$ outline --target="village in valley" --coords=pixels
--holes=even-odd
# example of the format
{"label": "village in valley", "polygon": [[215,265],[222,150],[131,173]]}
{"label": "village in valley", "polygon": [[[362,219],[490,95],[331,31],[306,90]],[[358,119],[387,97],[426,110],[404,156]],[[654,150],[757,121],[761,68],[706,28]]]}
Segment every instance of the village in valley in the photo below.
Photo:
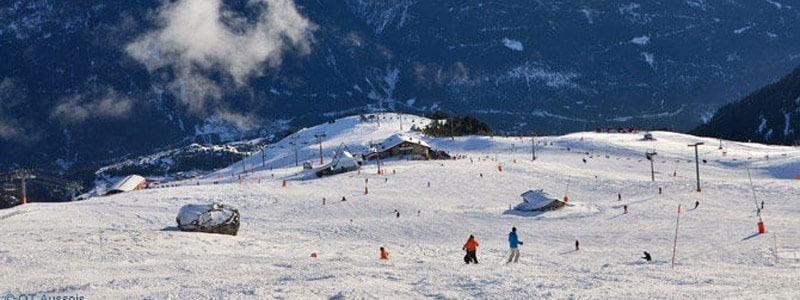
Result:
{"label": "village in valley", "polygon": [[[5,267],[0,276],[16,280],[0,283],[0,289],[64,289],[60,280],[40,274],[61,274],[73,279],[67,291],[105,299],[129,294],[134,285],[140,297],[171,298],[428,298],[692,298],[702,295],[712,298],[793,298],[800,275],[800,234],[795,203],[800,195],[800,150],[795,147],[736,142],[663,131],[601,130],[578,132],[560,136],[456,135],[455,121],[398,113],[373,113],[346,117],[298,131],[226,167],[187,178],[151,177],[129,174],[100,185],[71,203],[28,203],[0,213],[4,236],[0,256]],[[39,247],[44,239],[59,247]],[[37,272],[12,272],[27,268]]]}

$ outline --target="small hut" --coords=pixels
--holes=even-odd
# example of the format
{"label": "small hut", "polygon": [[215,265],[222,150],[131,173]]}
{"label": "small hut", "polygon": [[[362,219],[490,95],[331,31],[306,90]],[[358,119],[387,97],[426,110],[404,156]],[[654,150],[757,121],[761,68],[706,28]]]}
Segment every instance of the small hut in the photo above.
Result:
{"label": "small hut", "polygon": [[382,159],[390,157],[405,155],[418,155],[425,159],[431,159],[434,152],[429,144],[422,140],[408,135],[400,134],[395,134],[382,142],[374,149],[375,151],[364,156],[366,160]]}
{"label": "small hut", "polygon": [[130,175],[115,183],[106,193],[106,196],[115,194],[120,193],[143,189],[147,184],[146,178],[139,175]]}
{"label": "small hut", "polygon": [[315,170],[314,174],[318,177],[328,176],[353,171],[358,170],[361,164],[360,160],[352,155],[344,144],[341,144],[337,149],[331,162]]}
{"label": "small hut", "polygon": [[515,210],[528,211],[547,211],[559,209],[567,205],[566,203],[560,200],[555,198],[551,198],[548,194],[544,192],[540,189],[541,190],[530,190],[522,194],[521,195],[523,202],[516,206]]}

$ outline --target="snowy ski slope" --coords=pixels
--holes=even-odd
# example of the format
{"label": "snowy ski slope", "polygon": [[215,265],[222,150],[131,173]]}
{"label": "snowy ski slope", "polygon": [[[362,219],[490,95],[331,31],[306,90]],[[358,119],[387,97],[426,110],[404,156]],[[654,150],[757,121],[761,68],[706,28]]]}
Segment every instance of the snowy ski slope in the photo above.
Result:
{"label": "snowy ski slope", "polygon": [[[241,162],[197,180],[181,181],[182,186],[138,191],[72,203],[33,203],[0,212],[0,293],[33,293],[53,295],[83,295],[90,299],[362,299],[562,299],[566,298],[623,299],[717,298],[800,299],[800,179],[800,149],[723,141],[724,157],[717,140],[665,132],[653,132],[657,141],[644,141],[641,134],[583,133],[536,138],[537,161],[531,161],[531,138],[469,137],[426,139],[435,148],[466,157],[457,161],[384,160],[387,176],[378,175],[374,161],[360,171],[304,181],[302,167],[295,167],[292,137],[286,139],[245,161],[244,175]],[[296,132],[299,160],[318,163],[319,149],[312,135],[324,131],[325,162],[341,142],[357,153],[367,151],[370,141],[378,142],[400,131],[397,114],[385,114],[380,126],[373,122],[361,123],[356,116]],[[242,214],[242,225],[237,237],[175,231],[175,217],[181,205],[214,201],[234,205]],[[526,190],[540,188],[560,199],[567,191],[572,207],[545,213],[508,211]],[[508,252],[507,233],[515,225],[522,242],[520,263],[505,265]],[[464,265],[462,246],[471,233],[479,240],[478,265]],[[758,218],[745,167],[751,166],[757,202],[764,201],[763,219],[768,233],[756,235]],[[707,143],[700,147],[702,192],[695,192],[694,150],[686,145],[700,140]],[[678,204],[682,205],[674,271],[670,268]],[[658,153],[655,160],[656,182],[650,182],[650,165],[643,153],[653,147]],[[403,130],[431,122],[418,116],[403,115]],[[390,261],[380,261],[378,248],[384,246],[390,253]],[[652,254],[654,261],[647,264],[640,258],[644,250]],[[582,249],[573,249],[577,238]]]}

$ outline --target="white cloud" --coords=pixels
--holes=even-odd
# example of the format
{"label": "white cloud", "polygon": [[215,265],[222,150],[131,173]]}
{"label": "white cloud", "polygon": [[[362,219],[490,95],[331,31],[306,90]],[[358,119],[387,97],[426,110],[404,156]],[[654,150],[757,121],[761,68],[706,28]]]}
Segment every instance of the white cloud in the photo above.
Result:
{"label": "white cloud", "polygon": [[[218,82],[227,82],[232,79],[234,89],[246,86],[250,77],[262,75],[264,67],[275,68],[280,66],[284,52],[293,51],[303,55],[311,51],[311,33],[317,27],[300,14],[291,0],[250,0],[247,7],[254,12],[255,17],[249,18],[225,8],[221,0],[179,0],[175,2],[164,2],[156,13],[157,29],[144,34],[124,47],[127,53],[145,66],[152,73],[163,71],[171,72],[173,76],[169,84],[170,89],[188,108],[190,112],[201,115],[221,110],[216,103],[230,86]],[[209,79],[216,73],[215,80]]]}
{"label": "white cloud", "polygon": [[4,118],[0,122],[0,139],[9,140],[13,140],[21,138],[25,136],[24,132],[23,132],[15,121]]}
{"label": "white cloud", "polygon": [[50,118],[55,119],[65,124],[77,124],[91,118],[105,119],[124,118],[128,116],[135,104],[132,99],[123,95],[119,95],[114,89],[108,88],[101,96],[93,99],[89,96],[81,94],[70,96],[62,99],[51,111]]}

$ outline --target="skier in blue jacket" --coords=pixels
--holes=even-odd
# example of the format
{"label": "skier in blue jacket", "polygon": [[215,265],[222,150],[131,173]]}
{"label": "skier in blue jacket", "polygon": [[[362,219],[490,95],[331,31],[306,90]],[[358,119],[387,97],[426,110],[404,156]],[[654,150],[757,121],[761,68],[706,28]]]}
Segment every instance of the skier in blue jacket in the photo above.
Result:
{"label": "skier in blue jacket", "polygon": [[523,242],[518,240],[515,227],[512,227],[512,231],[508,234],[508,239],[511,250],[511,253],[507,263],[511,263],[513,259],[514,263],[518,262],[519,256],[519,251],[518,247],[519,245],[523,245]]}

